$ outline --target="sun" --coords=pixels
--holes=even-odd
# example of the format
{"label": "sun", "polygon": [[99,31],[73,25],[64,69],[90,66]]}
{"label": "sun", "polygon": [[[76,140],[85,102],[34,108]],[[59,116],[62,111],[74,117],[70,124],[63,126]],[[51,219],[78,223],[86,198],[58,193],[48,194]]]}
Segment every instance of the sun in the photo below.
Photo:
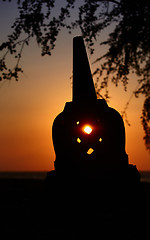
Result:
{"label": "sun", "polygon": [[84,130],[85,133],[90,134],[92,132],[92,128],[88,125],[86,125],[83,130]]}

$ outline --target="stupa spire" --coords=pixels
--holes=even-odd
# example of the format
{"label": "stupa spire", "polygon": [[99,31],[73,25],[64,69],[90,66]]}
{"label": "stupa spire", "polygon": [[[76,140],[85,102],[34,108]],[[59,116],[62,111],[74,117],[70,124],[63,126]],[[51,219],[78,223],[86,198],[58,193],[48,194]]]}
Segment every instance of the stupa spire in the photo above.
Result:
{"label": "stupa spire", "polygon": [[94,101],[97,99],[95,90],[92,76],[91,72],[87,55],[83,39],[81,36],[76,36],[78,37],[74,37],[73,42],[73,102],[89,102]]}

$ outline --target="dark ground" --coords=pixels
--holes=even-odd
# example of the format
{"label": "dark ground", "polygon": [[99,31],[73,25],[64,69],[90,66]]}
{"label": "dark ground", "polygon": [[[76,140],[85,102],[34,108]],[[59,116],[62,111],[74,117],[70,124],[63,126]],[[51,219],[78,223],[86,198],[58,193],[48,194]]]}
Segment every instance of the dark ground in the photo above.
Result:
{"label": "dark ground", "polygon": [[118,239],[122,240],[127,239],[136,239],[146,240],[150,239],[150,183],[141,183],[137,186],[130,186],[130,190],[121,185],[116,189],[111,183],[111,187],[108,185],[96,187],[86,188],[85,183],[82,183],[78,189],[67,181],[66,182],[61,179],[57,181],[52,176],[51,180],[45,181],[47,180],[0,179],[0,239],[28,239],[39,239],[43,240],[48,239],[79,239],[89,239],[93,240],[98,239]]}

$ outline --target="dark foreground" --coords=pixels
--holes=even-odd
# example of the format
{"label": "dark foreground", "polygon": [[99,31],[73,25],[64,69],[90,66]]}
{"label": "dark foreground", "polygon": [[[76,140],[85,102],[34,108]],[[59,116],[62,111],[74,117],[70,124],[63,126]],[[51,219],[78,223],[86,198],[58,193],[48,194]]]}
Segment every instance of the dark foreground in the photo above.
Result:
{"label": "dark foreground", "polygon": [[52,176],[49,180],[34,180],[0,179],[0,216],[1,220],[0,227],[0,239],[30,239],[39,239],[43,240],[48,239],[52,240],[55,239],[75,239],[79,240],[89,239],[93,240],[98,239],[118,239],[122,240],[127,239],[136,239],[146,240],[150,239],[150,233],[149,229],[150,219],[150,183],[141,183],[135,186],[125,186],[120,184],[116,187],[111,183],[110,185],[109,183],[97,186],[91,184],[90,186],[85,183],[74,185],[70,184],[68,180],[60,179],[59,180]]}

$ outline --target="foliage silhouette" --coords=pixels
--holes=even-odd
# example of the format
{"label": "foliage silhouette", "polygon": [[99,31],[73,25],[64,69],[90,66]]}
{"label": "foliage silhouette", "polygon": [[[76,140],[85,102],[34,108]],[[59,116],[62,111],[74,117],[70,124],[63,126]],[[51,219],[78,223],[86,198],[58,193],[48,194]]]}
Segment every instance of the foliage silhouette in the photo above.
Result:
{"label": "foliage silhouette", "polygon": [[[80,5],[76,6],[76,0],[64,0],[60,8],[60,12],[57,16],[53,16],[53,12],[55,7],[56,1],[54,0],[18,0],[17,3],[20,17],[16,18],[12,26],[12,34],[8,36],[8,40],[0,45],[0,50],[3,54],[0,60],[0,80],[9,80],[14,78],[18,81],[19,77],[19,73],[24,71],[20,65],[20,61],[22,54],[25,45],[29,45],[31,39],[35,38],[37,43],[41,48],[41,55],[51,55],[53,49],[54,49],[59,32],[65,27],[69,33],[75,28],[79,27],[92,55],[94,52],[94,44],[101,32],[111,25],[113,29],[106,42],[102,42],[99,44],[108,46],[108,50],[104,55],[97,58],[95,62],[99,62],[100,66],[93,73],[96,77],[97,94],[100,95],[102,89],[105,88],[106,90],[105,98],[108,98],[108,93],[107,89],[109,81],[112,81],[116,86],[122,81],[125,90],[127,90],[128,81],[132,81],[129,78],[130,73],[135,73],[137,77],[138,85],[134,93],[136,97],[140,95],[144,95],[144,101],[141,119],[145,134],[144,138],[147,149],[150,149],[150,129],[149,125],[150,119],[150,1],[148,0],[93,0],[84,0]],[[10,53],[16,60],[13,70],[9,68],[6,60]],[[78,18],[71,22],[71,15],[74,8],[78,11]],[[125,107],[124,115],[126,115],[126,109]]]}

